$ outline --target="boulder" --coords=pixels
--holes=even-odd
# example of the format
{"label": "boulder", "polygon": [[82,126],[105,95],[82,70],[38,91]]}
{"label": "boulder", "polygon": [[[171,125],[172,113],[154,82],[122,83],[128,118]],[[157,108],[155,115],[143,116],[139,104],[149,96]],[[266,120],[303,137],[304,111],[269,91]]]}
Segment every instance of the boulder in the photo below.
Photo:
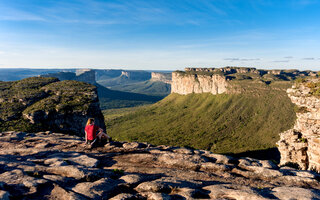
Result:
{"label": "boulder", "polygon": [[284,186],[282,187],[277,187],[272,189],[272,194],[276,197],[282,200],[291,200],[295,199],[300,200],[309,200],[320,199],[320,191],[318,190],[307,189],[303,188],[295,187],[290,187]]}
{"label": "boulder", "polygon": [[9,198],[10,196],[9,192],[1,190],[0,191],[0,200],[7,200],[11,199]]}
{"label": "boulder", "polygon": [[88,198],[95,200],[102,199],[108,199],[120,192],[122,191],[117,190],[118,184],[120,182],[111,179],[105,178],[100,179],[94,182],[85,182],[79,183],[74,187],[72,189],[73,191],[83,195],[87,197]]}
{"label": "boulder", "polygon": [[137,195],[125,193],[121,193],[123,194],[119,194],[114,197],[110,198],[110,200],[134,200],[143,199],[142,197]]}
{"label": "boulder", "polygon": [[50,173],[62,176],[63,177],[69,177],[77,179],[81,179],[85,178],[86,175],[83,169],[81,169],[75,166],[56,166],[54,167],[49,167],[45,170],[49,173]]}
{"label": "boulder", "polygon": [[53,189],[50,193],[50,199],[55,199],[72,200],[85,200],[88,198],[83,197],[83,196],[73,192],[74,191],[67,191],[56,184],[54,184],[54,188]]}
{"label": "boulder", "polygon": [[135,184],[139,183],[142,179],[143,178],[139,175],[133,174],[128,174],[130,175],[126,175],[119,178],[119,179],[124,181],[126,183],[131,184]]}
{"label": "boulder", "polygon": [[229,184],[216,184],[218,185],[213,185],[207,186],[202,189],[210,191],[209,195],[211,199],[227,199],[246,200],[267,200],[267,198],[265,198],[255,191],[249,187],[245,186],[240,186]]}

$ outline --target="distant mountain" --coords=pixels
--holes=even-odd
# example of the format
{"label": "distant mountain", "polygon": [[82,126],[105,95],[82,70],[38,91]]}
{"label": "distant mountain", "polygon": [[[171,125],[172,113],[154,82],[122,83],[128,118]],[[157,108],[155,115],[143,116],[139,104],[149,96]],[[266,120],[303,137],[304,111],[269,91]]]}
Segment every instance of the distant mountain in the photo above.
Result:
{"label": "distant mountain", "polygon": [[67,72],[74,72],[77,70],[73,69],[38,69],[14,68],[0,68],[0,81],[13,81],[20,80],[25,78],[32,77],[36,76],[50,73]]}
{"label": "distant mountain", "polygon": [[[96,86],[98,90],[98,94],[100,102],[101,109],[109,109],[114,108],[131,107],[141,105],[154,103],[162,99],[164,97],[152,96],[129,92],[118,91],[109,89],[101,85],[96,82],[96,74],[100,74],[96,70],[83,69],[75,71],[77,73],[69,72],[61,72],[42,75],[44,77],[55,77],[61,80],[75,80],[85,82],[92,84]],[[117,70],[109,70],[103,71],[105,76],[110,72],[110,76],[117,74]],[[140,77],[135,79],[141,79]]]}
{"label": "distant mountain", "polygon": [[96,80],[99,84],[108,88],[115,86],[121,85],[125,85],[144,81],[151,79],[151,72],[144,71],[140,70],[97,70],[96,73],[97,73]]}

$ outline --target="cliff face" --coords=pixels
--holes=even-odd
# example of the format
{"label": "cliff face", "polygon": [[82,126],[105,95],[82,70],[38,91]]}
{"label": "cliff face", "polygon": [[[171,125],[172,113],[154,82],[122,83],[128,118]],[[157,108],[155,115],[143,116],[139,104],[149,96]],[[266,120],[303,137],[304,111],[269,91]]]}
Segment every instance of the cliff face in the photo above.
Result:
{"label": "cliff face", "polygon": [[58,81],[57,79],[51,78],[35,77],[12,82],[0,82],[0,99],[2,99],[0,106],[1,115],[0,116],[0,130],[18,130],[22,131],[45,130],[49,129],[54,131],[83,136],[83,130],[86,122],[89,117],[94,117],[96,120],[96,124],[102,128],[105,128],[104,119],[100,109],[96,87],[87,83],[75,81]]}
{"label": "cliff face", "polygon": [[176,93],[186,95],[184,94],[197,93],[206,93],[219,94],[223,93],[227,91],[228,83],[225,77],[220,75],[209,75],[211,76],[205,75],[189,74],[185,74],[178,72],[173,72],[172,74],[172,78],[171,93]]}
{"label": "cliff face", "polygon": [[151,81],[158,81],[163,82],[169,84],[171,84],[172,80],[172,74],[170,73],[164,73],[152,72],[151,75]]}
{"label": "cliff face", "polygon": [[294,128],[280,134],[281,140],[277,143],[281,154],[281,164],[292,163],[298,164],[300,168],[304,169],[320,171],[320,102],[320,98],[317,96],[312,94],[315,89],[316,85],[320,83],[319,80],[313,80],[293,87],[287,90],[288,95],[293,103],[297,105],[297,114],[296,112],[297,119]]}

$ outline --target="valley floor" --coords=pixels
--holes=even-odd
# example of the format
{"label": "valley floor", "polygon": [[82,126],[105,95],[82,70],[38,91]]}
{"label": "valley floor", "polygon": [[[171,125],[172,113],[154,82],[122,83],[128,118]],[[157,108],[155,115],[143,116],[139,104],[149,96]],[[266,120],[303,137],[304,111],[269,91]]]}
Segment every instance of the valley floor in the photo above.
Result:
{"label": "valley floor", "polygon": [[112,142],[100,147],[90,149],[84,145],[84,141],[79,137],[48,132],[31,133],[15,132],[0,133],[0,199],[119,199],[266,199],[320,199],[320,191],[319,174],[308,171],[302,171],[287,167],[280,168],[271,161],[248,158],[237,159],[232,157],[212,153],[208,151],[166,146],[153,146],[147,143],[127,142]]}

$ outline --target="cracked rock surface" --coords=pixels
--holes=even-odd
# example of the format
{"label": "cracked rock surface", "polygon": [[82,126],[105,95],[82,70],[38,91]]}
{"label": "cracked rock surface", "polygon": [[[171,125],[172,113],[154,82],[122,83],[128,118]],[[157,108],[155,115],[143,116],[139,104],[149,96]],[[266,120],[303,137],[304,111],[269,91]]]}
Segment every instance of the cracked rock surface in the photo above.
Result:
{"label": "cracked rock surface", "polygon": [[287,167],[279,167],[270,161],[260,160],[249,158],[236,158],[216,154],[206,151],[166,146],[154,146],[144,143],[112,142],[100,147],[91,149],[84,145],[84,141],[80,137],[48,132],[31,133],[15,132],[2,132],[0,136],[0,199],[111,199],[115,200],[136,199],[148,199],[152,200],[171,199],[269,199],[320,199],[320,175],[311,171],[298,170]]}

